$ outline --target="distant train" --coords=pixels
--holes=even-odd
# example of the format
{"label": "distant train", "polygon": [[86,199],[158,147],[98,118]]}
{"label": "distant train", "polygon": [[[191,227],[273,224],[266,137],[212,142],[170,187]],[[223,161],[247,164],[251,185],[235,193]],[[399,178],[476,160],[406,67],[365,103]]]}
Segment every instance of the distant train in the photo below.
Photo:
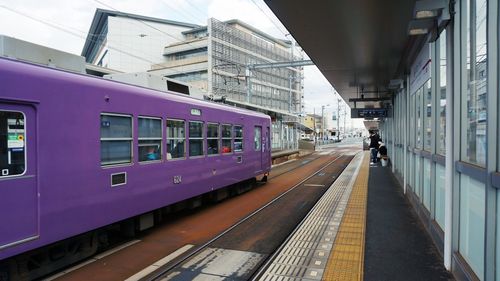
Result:
{"label": "distant train", "polygon": [[[270,119],[267,115],[239,108],[197,100],[180,94],[166,93],[107,80],[12,60],[1,57],[0,64],[0,260],[77,235],[187,199],[269,173],[271,166]],[[142,224],[150,224],[147,219]]]}

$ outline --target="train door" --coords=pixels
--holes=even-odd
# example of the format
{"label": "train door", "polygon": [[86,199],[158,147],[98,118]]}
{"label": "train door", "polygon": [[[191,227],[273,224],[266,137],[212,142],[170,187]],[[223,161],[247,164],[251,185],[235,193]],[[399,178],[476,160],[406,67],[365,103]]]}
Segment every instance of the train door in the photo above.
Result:
{"label": "train door", "polygon": [[266,129],[263,135],[262,142],[262,168],[267,170],[270,166],[271,160],[271,151],[270,132],[270,127],[266,127]]}
{"label": "train door", "polygon": [[17,244],[29,241],[38,237],[38,204],[36,144],[36,113],[34,107],[0,103],[0,219],[1,225],[0,250]]}
{"label": "train door", "polygon": [[260,126],[255,126],[254,129],[254,150],[258,156],[258,160],[257,166],[258,164],[257,171],[255,172],[259,172],[263,170],[262,161],[262,127]]}

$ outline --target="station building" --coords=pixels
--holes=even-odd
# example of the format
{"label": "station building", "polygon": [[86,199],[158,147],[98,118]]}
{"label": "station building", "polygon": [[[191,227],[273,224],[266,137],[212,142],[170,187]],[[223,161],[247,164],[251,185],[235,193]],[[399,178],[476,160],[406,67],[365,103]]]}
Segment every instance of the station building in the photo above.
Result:
{"label": "station building", "polygon": [[[303,1],[265,1],[296,39],[343,98],[353,109],[353,117],[364,117],[369,129],[378,130],[388,148],[392,171],[440,252],[443,264],[459,280],[500,280],[500,176],[499,51],[500,27],[498,0],[416,1],[333,1],[303,5]],[[310,27],[329,25],[329,34]]]}

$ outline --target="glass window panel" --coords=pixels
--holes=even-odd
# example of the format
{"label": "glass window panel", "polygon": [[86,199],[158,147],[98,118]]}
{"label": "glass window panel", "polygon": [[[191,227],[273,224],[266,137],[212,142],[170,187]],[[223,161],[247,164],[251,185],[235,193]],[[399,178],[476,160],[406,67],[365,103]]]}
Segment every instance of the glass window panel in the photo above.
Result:
{"label": "glass window panel", "polygon": [[207,151],[208,155],[212,155],[219,154],[219,140],[217,139],[208,139],[207,142]]}
{"label": "glass window panel", "polygon": [[439,133],[437,137],[437,153],[443,155],[447,154],[446,153],[445,141],[446,137],[446,88],[447,84],[446,71],[446,64],[447,66],[446,57],[447,57],[446,52],[446,30],[443,30],[440,36],[439,41],[439,72],[440,70],[438,96],[440,97],[439,102],[439,112],[438,127]]}
{"label": "glass window panel", "polygon": [[231,135],[232,125],[222,125],[222,137],[225,138],[229,138],[233,137]]}
{"label": "glass window panel", "polygon": [[234,126],[235,138],[243,138],[243,130],[242,126]]}
{"label": "glass window panel", "polygon": [[415,113],[416,111],[415,106],[416,94],[412,94],[414,95],[411,95],[410,104],[410,126],[408,127],[410,139],[410,146],[411,148],[415,147],[416,142],[415,141],[416,132],[415,127],[416,129],[415,122]]}
{"label": "glass window panel", "polygon": [[203,122],[189,122],[189,138],[202,138],[203,136],[202,134]]}
{"label": "glass window panel", "polygon": [[234,150],[235,152],[239,152],[243,151],[243,127],[241,126],[234,126],[234,133],[235,137],[234,142]]}
{"label": "glass window panel", "polygon": [[496,234],[497,232],[496,245],[496,276],[496,280],[500,280],[500,190],[497,190],[497,217],[497,221],[496,223],[497,227]]}
{"label": "glass window panel", "polygon": [[421,160],[420,156],[416,155],[414,155],[415,163],[415,167],[414,171],[416,172],[414,173],[415,179],[415,191],[417,195],[420,199],[421,202],[422,198],[422,194],[421,177],[422,176],[421,171]]}
{"label": "glass window panel", "polygon": [[185,132],[184,121],[174,120],[167,120],[167,129],[168,133],[167,137],[170,138],[185,138]]}
{"label": "glass window panel", "polygon": [[422,143],[423,145],[422,138],[422,114],[421,110],[423,91],[423,87],[421,87],[418,91],[417,89],[416,98],[416,102],[415,106],[416,114],[416,147],[422,149]]}
{"label": "glass window panel", "polygon": [[424,85],[423,89],[424,107],[424,150],[429,151],[431,151],[431,147],[432,125],[432,107],[431,103],[432,103],[431,79],[429,79]]}
{"label": "glass window panel", "polygon": [[484,271],[484,245],[485,223],[485,185],[461,173],[460,180],[460,190],[459,233],[459,250],[462,256],[468,263],[478,277],[482,280]]}
{"label": "glass window panel", "polygon": [[219,127],[218,124],[208,124],[207,127],[207,138],[218,138],[219,131]]}
{"label": "glass window panel", "polygon": [[145,118],[140,117],[138,119],[139,139],[138,143],[139,145],[138,149],[140,162],[160,160],[162,159],[162,132],[161,119]]}
{"label": "glass window panel", "polygon": [[430,204],[431,200],[430,196],[431,192],[431,164],[429,159],[423,158],[422,157],[423,163],[423,203],[426,208],[430,211]]}
{"label": "glass window panel", "polygon": [[223,139],[222,142],[222,152],[225,153],[230,153],[232,152],[231,139]]}
{"label": "glass window panel", "polygon": [[167,142],[167,159],[172,159],[185,158],[185,140],[183,139],[168,139]]}
{"label": "glass window panel", "polygon": [[218,139],[219,132],[219,125],[217,124],[208,124],[207,127],[207,154],[210,155],[214,155],[219,154],[219,137]]}
{"label": "glass window panel", "polygon": [[436,194],[435,199],[436,197],[435,212],[435,219],[436,221],[441,227],[444,231],[445,209],[445,167],[438,164],[436,164]]}
{"label": "glass window panel", "polygon": [[465,161],[476,164],[481,166],[485,166],[486,146],[486,132],[487,116],[486,112],[487,102],[487,40],[486,36],[487,14],[487,0],[471,0],[467,2],[467,49],[466,70],[467,88],[466,97],[467,119],[466,124],[464,124],[466,136],[465,144],[466,146],[463,157]]}
{"label": "glass window panel", "polygon": [[26,157],[25,121],[24,114],[20,112],[0,111],[0,177],[19,175],[24,173],[26,165]]}
{"label": "glass window panel", "polygon": [[124,141],[101,141],[101,164],[104,165],[116,164],[127,163],[131,163],[131,142],[126,140]]}
{"label": "glass window panel", "polygon": [[161,119],[145,118],[138,118],[138,128],[139,138],[162,138],[162,132]]}
{"label": "glass window panel", "polygon": [[150,161],[161,160],[161,143],[162,143],[161,139],[159,140],[139,140],[139,161],[141,162]]}
{"label": "glass window panel", "polygon": [[106,115],[102,114],[101,117],[101,138],[132,138],[132,118],[128,116],[122,116]]}
{"label": "glass window panel", "polygon": [[101,136],[101,165],[106,165],[128,163],[132,162],[132,116],[121,116],[101,114],[101,130],[100,128]]}
{"label": "glass window panel", "polygon": [[190,139],[189,142],[189,156],[200,156],[204,154],[203,151],[203,140],[201,139]]}
{"label": "glass window panel", "polygon": [[255,127],[254,130],[254,147],[255,151],[260,151],[261,147],[261,132],[262,128],[260,127]]}

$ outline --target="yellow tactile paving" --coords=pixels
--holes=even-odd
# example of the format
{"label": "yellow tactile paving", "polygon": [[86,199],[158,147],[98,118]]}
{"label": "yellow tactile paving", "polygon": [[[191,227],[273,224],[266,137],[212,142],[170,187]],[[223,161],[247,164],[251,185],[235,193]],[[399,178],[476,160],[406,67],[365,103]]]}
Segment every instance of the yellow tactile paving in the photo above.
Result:
{"label": "yellow tactile paving", "polygon": [[328,262],[322,280],[363,280],[364,249],[365,243],[366,217],[369,164],[369,153],[365,152],[364,158],[352,190],[347,207],[343,216],[341,224],[334,243],[333,249],[329,257]]}

